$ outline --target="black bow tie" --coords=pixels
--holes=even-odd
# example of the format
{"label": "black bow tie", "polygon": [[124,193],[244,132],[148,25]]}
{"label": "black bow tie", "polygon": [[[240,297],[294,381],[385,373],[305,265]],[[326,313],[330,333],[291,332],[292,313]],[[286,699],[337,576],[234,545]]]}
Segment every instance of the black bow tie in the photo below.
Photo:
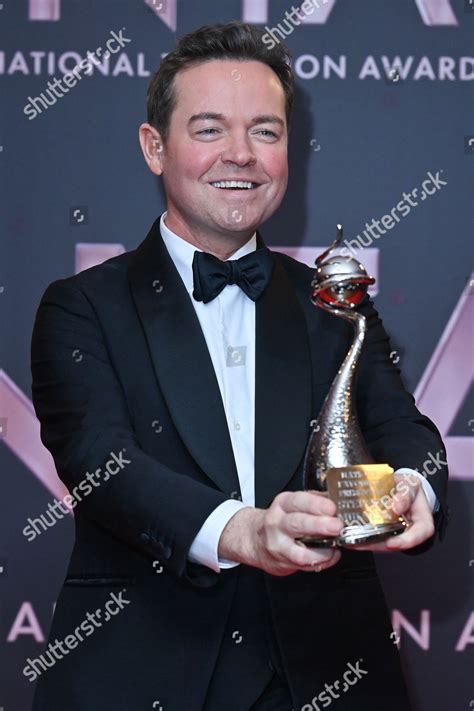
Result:
{"label": "black bow tie", "polygon": [[263,292],[270,279],[274,263],[269,248],[262,247],[238,259],[223,261],[211,254],[206,252],[195,251],[192,264],[194,281],[194,287],[193,296],[195,300],[207,303],[216,297],[224,288],[228,284],[237,284],[251,300],[256,301]]}

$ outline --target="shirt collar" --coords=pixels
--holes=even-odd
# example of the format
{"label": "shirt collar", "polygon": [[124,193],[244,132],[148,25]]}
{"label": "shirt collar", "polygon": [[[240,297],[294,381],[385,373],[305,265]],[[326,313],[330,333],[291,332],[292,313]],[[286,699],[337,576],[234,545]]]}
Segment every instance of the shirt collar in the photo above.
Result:
{"label": "shirt collar", "polygon": [[[179,273],[188,293],[192,293],[194,286],[192,264],[195,251],[203,251],[191,244],[168,228],[165,222],[166,210],[162,215],[160,221],[160,229],[163,240],[168,251]],[[256,250],[256,231],[251,238],[228,259],[232,260],[237,259],[251,252]]]}

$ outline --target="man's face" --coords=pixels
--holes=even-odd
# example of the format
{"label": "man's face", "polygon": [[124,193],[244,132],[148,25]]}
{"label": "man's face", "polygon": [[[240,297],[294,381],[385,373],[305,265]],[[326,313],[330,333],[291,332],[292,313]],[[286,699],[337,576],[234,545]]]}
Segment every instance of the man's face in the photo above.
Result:
{"label": "man's face", "polygon": [[[236,236],[249,235],[275,212],[283,198],[288,183],[287,138],[284,92],[279,79],[267,65],[256,61],[213,60],[180,72],[175,76],[176,106],[172,114],[167,145],[160,154],[161,167],[167,196],[167,223],[171,230],[178,225],[204,237],[218,235]],[[236,179],[253,183],[252,188],[236,189],[217,187],[211,183]]]}

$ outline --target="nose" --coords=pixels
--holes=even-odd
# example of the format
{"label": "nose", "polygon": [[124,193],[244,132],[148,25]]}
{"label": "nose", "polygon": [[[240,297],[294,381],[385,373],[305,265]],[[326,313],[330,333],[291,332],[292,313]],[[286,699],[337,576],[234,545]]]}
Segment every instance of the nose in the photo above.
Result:
{"label": "nose", "polygon": [[229,135],[226,145],[221,155],[222,162],[227,163],[232,163],[239,166],[253,165],[256,161],[256,159],[251,142],[247,134],[235,134],[233,135]]}

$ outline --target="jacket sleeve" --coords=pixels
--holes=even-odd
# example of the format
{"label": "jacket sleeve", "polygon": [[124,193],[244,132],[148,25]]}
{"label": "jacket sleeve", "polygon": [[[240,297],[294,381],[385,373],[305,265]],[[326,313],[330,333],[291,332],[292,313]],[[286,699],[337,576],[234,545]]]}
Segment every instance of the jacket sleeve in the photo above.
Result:
{"label": "jacket sleeve", "polygon": [[[434,515],[435,527],[440,539],[444,538],[446,526],[449,518],[449,508],[447,504],[447,489],[448,471],[445,448],[438,430],[432,421],[417,409],[414,398],[404,387],[399,370],[390,358],[391,349],[390,340],[371,300],[367,295],[357,310],[366,316],[368,329],[360,364],[357,385],[357,410],[362,431],[375,460],[381,463],[386,462],[395,469],[409,467],[427,476],[439,502],[439,508]],[[435,535],[428,541],[404,552],[412,556],[429,549],[434,541]]]}
{"label": "jacket sleeve", "polygon": [[215,584],[220,575],[207,567],[187,559],[188,552],[194,538],[209,514],[228,498],[225,494],[186,475],[172,470],[142,450],[138,444],[122,388],[110,359],[100,324],[88,299],[73,278],[54,281],[46,290],[38,307],[31,342],[32,395],[34,407],[41,426],[41,440],[53,457],[59,477],[71,492],[83,482],[87,473],[101,469],[112,454],[126,462],[118,473],[103,481],[78,503],[77,510],[107,530],[114,536],[150,558],[157,559],[174,574],[194,586],[205,587]]}

